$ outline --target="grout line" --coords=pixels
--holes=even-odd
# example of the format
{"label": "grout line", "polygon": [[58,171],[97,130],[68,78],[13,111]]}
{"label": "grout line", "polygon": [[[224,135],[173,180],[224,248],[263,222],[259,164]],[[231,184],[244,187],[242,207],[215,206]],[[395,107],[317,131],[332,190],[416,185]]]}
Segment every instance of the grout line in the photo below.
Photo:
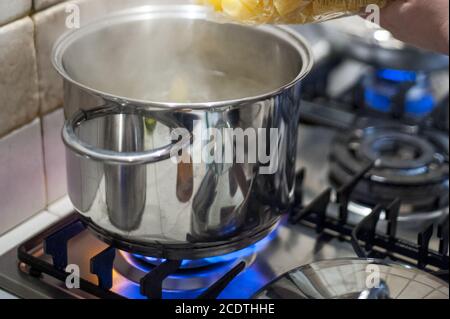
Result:
{"label": "grout line", "polygon": [[[44,128],[44,119],[41,113],[41,107],[42,103],[41,98],[41,92],[40,79],[38,65],[37,41],[36,34],[36,25],[34,19],[30,16],[33,26],[33,44],[35,57],[34,61],[35,67],[35,71],[37,79],[37,92],[38,96],[37,99],[38,107],[38,111],[37,118],[39,118],[40,122],[41,144],[42,168],[44,176],[44,190],[45,204],[47,207],[49,201],[48,194],[49,193],[47,187],[48,183],[46,162],[45,151]],[[34,0],[32,2],[32,7],[34,7]]]}
{"label": "grout line", "polygon": [[42,153],[41,151],[42,157],[43,168],[44,180],[45,200],[46,207],[49,203],[49,198],[48,194],[49,192],[47,188],[48,182],[47,172],[46,161],[45,142],[44,135],[44,120],[42,116],[40,116],[40,125],[41,141],[41,145]]}

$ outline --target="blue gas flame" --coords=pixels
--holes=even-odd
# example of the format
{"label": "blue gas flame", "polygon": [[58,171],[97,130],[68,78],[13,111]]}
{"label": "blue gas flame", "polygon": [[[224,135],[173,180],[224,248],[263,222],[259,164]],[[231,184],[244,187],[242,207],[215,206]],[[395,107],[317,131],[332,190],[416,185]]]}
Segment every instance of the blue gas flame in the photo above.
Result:
{"label": "blue gas flame", "polygon": [[[193,266],[196,264],[200,264],[204,266],[213,265],[231,262],[237,260],[247,257],[259,251],[265,247],[276,235],[276,229],[264,238],[256,243],[245,248],[237,251],[222,255],[211,257],[207,257],[202,259],[190,260],[187,259],[182,261],[181,269],[194,268]],[[157,265],[162,263],[166,261],[166,259],[163,259],[135,254],[132,256],[137,259],[148,263],[152,265]]]}

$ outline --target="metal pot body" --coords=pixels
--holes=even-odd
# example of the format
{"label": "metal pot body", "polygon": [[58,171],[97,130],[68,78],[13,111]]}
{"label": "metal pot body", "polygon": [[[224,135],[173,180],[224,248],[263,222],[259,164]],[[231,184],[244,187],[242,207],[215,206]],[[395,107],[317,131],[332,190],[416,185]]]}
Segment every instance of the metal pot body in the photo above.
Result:
{"label": "metal pot body", "polygon": [[[92,24],[62,38],[54,48],[54,64],[64,79],[64,104],[66,120],[63,133],[66,150],[69,196],[74,206],[94,231],[105,240],[125,250],[154,257],[176,259],[195,259],[224,254],[241,249],[263,238],[275,227],[280,217],[294,202],[295,172],[301,81],[311,67],[310,53],[302,39],[286,29],[275,27],[255,28],[217,23],[209,19],[209,13],[195,6],[182,6],[177,8],[148,7],[123,13]],[[218,156],[219,149],[217,135],[212,139],[208,132],[212,128],[221,133],[236,129],[255,134],[254,140],[244,138],[244,148],[240,149],[233,143],[231,160]],[[199,66],[204,67],[221,73],[226,92],[208,91],[217,79],[204,77],[198,72],[192,78],[185,66]],[[227,78],[234,72],[250,75],[264,82],[263,87],[256,87],[247,81],[239,82],[240,77]],[[262,150],[259,143],[263,138],[270,147],[265,153],[267,161],[249,159]],[[118,43],[126,35],[131,37],[129,50],[121,51],[125,43]],[[153,36],[145,46],[141,43],[143,33]],[[186,79],[173,81],[177,69]],[[181,130],[177,140],[171,133],[175,129]],[[121,52],[109,51],[115,42]],[[133,52],[121,59],[117,58],[124,52]],[[237,80],[242,89],[229,81]],[[154,97],[162,91],[167,95]],[[231,59],[224,59],[228,55],[236,55]],[[151,95],[145,96],[146,86]],[[266,156],[276,153],[276,158]]]}

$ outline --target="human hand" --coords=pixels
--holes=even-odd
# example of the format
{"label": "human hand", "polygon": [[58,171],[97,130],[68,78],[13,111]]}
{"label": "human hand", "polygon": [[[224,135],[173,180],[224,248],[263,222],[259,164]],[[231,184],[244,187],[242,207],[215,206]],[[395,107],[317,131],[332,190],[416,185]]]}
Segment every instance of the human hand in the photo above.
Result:
{"label": "human hand", "polygon": [[388,30],[397,38],[400,40],[422,48],[446,54],[449,55],[449,0],[395,0],[386,7],[381,10],[381,25]]}

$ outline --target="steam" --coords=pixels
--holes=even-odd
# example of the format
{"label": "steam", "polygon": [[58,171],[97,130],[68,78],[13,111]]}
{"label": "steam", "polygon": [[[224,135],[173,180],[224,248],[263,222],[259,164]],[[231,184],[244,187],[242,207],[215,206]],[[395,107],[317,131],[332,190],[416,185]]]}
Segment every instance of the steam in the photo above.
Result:
{"label": "steam", "polygon": [[[146,101],[187,103],[220,101],[255,96],[272,91],[293,80],[299,71],[301,63],[294,49],[286,43],[265,32],[247,27],[176,16],[158,15],[140,15],[138,19],[113,19],[94,30],[90,30],[70,46],[65,53],[63,60],[67,72],[75,80],[94,89],[118,96]],[[147,1],[138,2],[154,3],[159,1]],[[104,0],[99,5],[107,6]],[[120,0],[114,0],[110,3],[116,3]]]}

